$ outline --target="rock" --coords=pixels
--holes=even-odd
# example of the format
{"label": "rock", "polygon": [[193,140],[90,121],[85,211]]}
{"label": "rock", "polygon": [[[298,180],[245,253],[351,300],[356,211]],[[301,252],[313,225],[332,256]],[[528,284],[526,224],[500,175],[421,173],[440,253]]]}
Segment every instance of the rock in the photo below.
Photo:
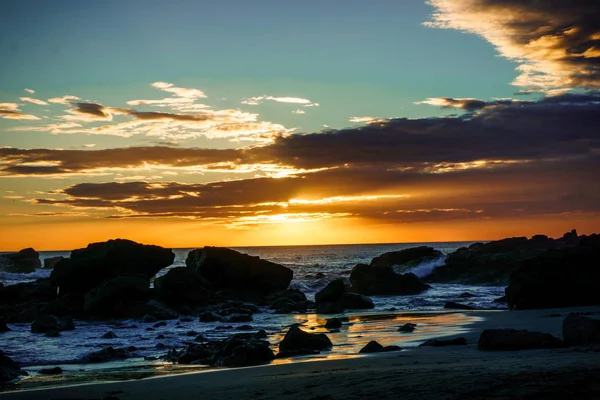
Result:
{"label": "rock", "polygon": [[253,317],[251,315],[245,314],[232,314],[225,318],[224,322],[234,323],[245,322],[249,322],[253,321]]}
{"label": "rock", "polygon": [[319,314],[338,314],[344,312],[344,309],[341,303],[339,301],[337,302],[323,302],[317,306],[316,311]]}
{"label": "rock", "polygon": [[362,348],[359,352],[360,353],[370,353],[379,352],[383,347],[382,345],[375,341],[370,341],[369,343]]}
{"label": "rock", "polygon": [[109,331],[107,332],[100,337],[103,339],[110,339],[117,338],[117,335],[113,332],[111,331]]}
{"label": "rock", "polygon": [[373,309],[375,306],[371,299],[363,295],[358,293],[353,293],[347,292],[342,294],[339,300],[343,309]]}
{"label": "rock", "polygon": [[406,323],[398,328],[399,333],[400,332],[411,333],[415,331],[417,325],[412,323]]}
{"label": "rock", "polygon": [[473,294],[468,292],[463,292],[457,297],[463,299],[476,297],[477,296]]}
{"label": "rock", "polygon": [[304,331],[298,326],[294,324],[288,331],[279,345],[279,352],[298,351],[330,350],[332,347],[332,343],[325,333],[311,333]]}
{"label": "rock", "polygon": [[254,328],[250,325],[242,325],[237,327],[236,326],[236,330],[247,331],[254,330]]}
{"label": "rock", "polygon": [[109,318],[120,318],[132,316],[132,309],[135,309],[135,304],[139,302],[144,302],[148,299],[150,292],[150,281],[148,277],[141,275],[134,276],[121,276],[105,281],[88,292],[84,298],[84,310],[88,316],[99,316]]}
{"label": "rock", "polygon": [[198,272],[217,289],[231,289],[239,298],[250,298],[263,297],[269,294],[286,289],[293,278],[293,271],[287,267],[238,252],[231,249],[207,246],[201,249],[191,251],[186,260],[186,266]]}
{"label": "rock", "polygon": [[43,269],[53,269],[56,265],[59,262],[64,259],[66,258],[61,256],[57,256],[55,257],[45,258],[43,261]]}
{"label": "rock", "polygon": [[4,317],[0,317],[0,333],[5,332],[11,331],[11,330],[7,325],[5,320]]}
{"label": "rock", "polygon": [[158,321],[158,319],[152,315],[146,315],[142,318],[142,322],[147,323],[154,323]]}
{"label": "rock", "polygon": [[179,314],[162,303],[156,300],[151,299],[144,303],[136,303],[135,307],[133,307],[129,310],[130,316],[134,318],[139,318],[142,314],[144,318],[148,317],[150,319],[154,318],[154,320],[149,322],[155,322],[158,320],[173,320],[179,318]]}
{"label": "rock", "polygon": [[487,329],[482,332],[478,342],[478,349],[485,351],[515,350],[536,349],[548,349],[564,347],[564,343],[558,338],[546,333],[536,332],[531,332],[526,330],[504,329]]}
{"label": "rock", "polygon": [[47,332],[43,335],[46,337],[58,337],[62,336],[60,332],[55,330],[52,330]]}
{"label": "rock", "polygon": [[27,248],[19,251],[20,252],[0,255],[0,271],[3,271],[11,273],[33,273],[37,268],[41,268],[41,264],[38,252],[31,248]]}
{"label": "rock", "polygon": [[265,297],[265,303],[269,304],[269,308],[274,309],[276,313],[306,312],[310,308],[314,308],[314,304],[307,299],[305,294],[299,290],[295,289],[288,289],[276,292]]}
{"label": "rock", "polygon": [[340,319],[336,318],[331,318],[326,321],[325,328],[330,329],[338,329],[342,327],[342,322]]}
{"label": "rock", "polygon": [[475,308],[471,306],[455,302],[446,302],[444,306],[445,309],[451,309],[470,310],[475,310]]}
{"label": "rock", "polygon": [[162,327],[167,325],[168,324],[164,321],[160,321],[153,325],[154,328]]}
{"label": "rock", "polygon": [[600,343],[600,320],[587,317],[575,314],[570,314],[563,320],[562,329],[563,340],[567,346],[574,346],[595,343]]}
{"label": "rock", "polygon": [[315,302],[317,306],[324,302],[333,302],[338,301],[341,297],[341,295],[347,291],[346,287],[342,279],[335,279],[327,284],[327,286],[320,291],[315,294]]}
{"label": "rock", "polygon": [[431,339],[419,345],[421,347],[425,347],[429,346],[434,347],[453,346],[458,345],[467,345],[467,340],[463,337],[458,337],[460,338],[448,339]]}
{"label": "rock", "polygon": [[162,269],[172,264],[174,259],[174,254],[171,249],[166,249],[159,246],[144,245],[128,240],[117,239],[103,242],[89,244],[86,248],[72,250],[70,258],[64,259],[58,262],[51,273],[51,281],[60,288],[60,293],[76,293],[85,294],[105,281],[120,276],[129,276],[140,275],[151,278]]}
{"label": "rock", "polygon": [[156,279],[154,286],[156,290],[156,296],[170,306],[175,307],[187,306],[194,308],[206,304],[211,297],[210,284],[202,275],[191,268],[181,267],[171,269],[164,275]]}
{"label": "rock", "polygon": [[202,322],[219,322],[223,321],[223,318],[215,313],[210,311],[206,311],[199,317],[199,321]]}
{"label": "rock", "polygon": [[416,275],[409,273],[401,275],[394,272],[393,267],[389,266],[371,266],[363,264],[359,264],[353,268],[350,276],[350,280],[352,285],[350,291],[366,295],[407,295],[418,294],[428,289],[430,286],[422,282]]}
{"label": "rock", "polygon": [[387,266],[391,267],[396,266],[399,272],[403,272],[415,267],[421,263],[432,262],[441,258],[444,257],[443,253],[431,247],[425,246],[420,246],[403,250],[391,252],[388,252],[376,257],[371,261],[370,265],[375,267],[382,266]]}
{"label": "rock", "polygon": [[192,330],[187,332],[184,334],[187,336],[197,336],[198,334],[198,332]]}
{"label": "rock", "polygon": [[18,364],[6,355],[0,350],[0,383],[8,382],[18,378],[20,376],[24,376],[28,375],[26,371],[21,370]]}
{"label": "rock", "polygon": [[122,360],[130,358],[133,356],[130,351],[126,348],[118,348],[108,347],[101,350],[90,353],[82,357],[81,362],[85,363],[108,362],[106,361]]}
{"label": "rock", "polygon": [[507,301],[507,300],[506,296],[502,296],[493,300],[494,303],[506,303]]}
{"label": "rock", "polygon": [[549,250],[535,258],[523,262],[517,270],[511,275],[509,284],[505,291],[508,305],[512,309],[522,310],[527,309],[553,308],[592,305],[600,304],[600,269],[597,262],[600,258],[600,235],[595,235],[578,237],[578,244],[574,247]]}
{"label": "rock", "polygon": [[399,346],[395,345],[388,345],[390,346],[385,346],[378,352],[386,352],[399,351],[403,349]]}
{"label": "rock", "polygon": [[51,368],[43,369],[39,370],[39,373],[45,375],[57,375],[62,374],[63,371],[62,368],[58,367],[55,367]]}
{"label": "rock", "polygon": [[53,315],[42,315],[35,318],[31,325],[31,333],[47,333],[53,331],[58,331],[73,330],[74,328],[73,320],[67,317],[62,319],[57,317]]}

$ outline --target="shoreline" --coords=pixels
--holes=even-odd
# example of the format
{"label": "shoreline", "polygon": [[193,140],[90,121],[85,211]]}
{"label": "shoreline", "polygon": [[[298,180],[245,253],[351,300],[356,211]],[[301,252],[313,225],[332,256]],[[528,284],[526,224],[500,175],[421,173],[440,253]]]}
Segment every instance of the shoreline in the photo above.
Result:
{"label": "shoreline", "polygon": [[[490,328],[511,328],[545,332],[560,337],[563,318],[570,312],[600,314],[600,306],[518,311],[471,311],[470,315],[482,317],[467,326],[467,331],[457,334],[438,336],[448,338],[461,336],[467,338],[468,346],[433,348],[416,347],[406,351],[340,359],[300,360],[289,363],[230,369],[216,369],[134,380],[83,384],[48,388],[39,388],[1,393],[4,399],[82,399],[103,398],[112,394],[119,399],[185,399],[198,396],[204,399],[220,399],[224,397],[256,399],[294,398],[303,399],[382,398],[398,396],[404,398],[483,398],[496,392],[507,391],[506,398],[522,392],[524,396],[553,396],[566,386],[571,390],[589,390],[600,395],[600,383],[589,384],[590,379],[600,382],[600,357],[595,348],[585,347],[566,348],[551,350],[531,350],[496,352],[483,352],[476,349],[477,340],[482,330]],[[405,393],[406,388],[413,392]]]}

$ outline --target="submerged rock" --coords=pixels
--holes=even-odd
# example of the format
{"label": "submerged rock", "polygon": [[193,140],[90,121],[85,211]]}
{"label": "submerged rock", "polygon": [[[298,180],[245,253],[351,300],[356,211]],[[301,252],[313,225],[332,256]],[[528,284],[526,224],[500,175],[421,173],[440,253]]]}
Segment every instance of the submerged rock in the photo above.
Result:
{"label": "submerged rock", "polygon": [[413,323],[406,323],[398,328],[399,333],[400,332],[411,333],[415,331],[417,325]]}
{"label": "submerged rock", "polygon": [[563,339],[566,345],[573,346],[596,343],[600,343],[600,320],[587,317],[575,314],[570,314],[563,320],[562,331]]}
{"label": "submerged rock", "polygon": [[292,352],[307,351],[310,355],[313,351],[330,350],[332,347],[332,343],[326,334],[322,333],[311,333],[304,331],[298,326],[295,325],[290,328],[279,345],[279,352]]}
{"label": "submerged rock", "polygon": [[36,269],[41,268],[41,263],[38,252],[31,248],[25,248],[16,253],[2,254],[0,256],[0,271],[3,271],[11,273],[33,273]]}
{"label": "submerged rock", "polygon": [[431,339],[419,345],[421,347],[429,347],[427,346],[436,347],[450,346],[461,345],[467,345],[467,340],[463,337],[458,337],[460,338],[448,339]]}
{"label": "submerged rock", "polygon": [[455,302],[446,302],[444,306],[445,309],[451,309],[470,310],[475,310],[475,308],[471,306]]}
{"label": "submerged rock", "polygon": [[117,335],[113,332],[111,331],[109,331],[107,332],[100,337],[103,339],[110,339],[117,338]]}
{"label": "submerged rock", "polygon": [[478,342],[478,349],[485,351],[503,351],[533,349],[548,349],[565,347],[562,340],[547,333],[535,332],[531,332],[527,330],[503,329],[487,329],[482,332]]}
{"label": "submerged rock", "polygon": [[350,277],[351,285],[351,291],[367,295],[409,295],[418,294],[431,287],[424,283],[415,275],[411,273],[403,274],[396,274],[392,266],[371,266],[363,264],[359,264],[353,268]]}
{"label": "submerged rock", "polygon": [[43,369],[39,370],[39,373],[45,375],[57,375],[62,374],[63,371],[62,368],[58,367],[55,367],[51,368]]}
{"label": "submerged rock", "polygon": [[331,318],[326,321],[325,328],[330,329],[338,329],[342,327],[342,320],[341,320],[337,318]]}
{"label": "submerged rock", "polygon": [[372,260],[370,264],[372,266],[384,266],[397,267],[398,272],[403,272],[413,268],[423,263],[436,261],[444,256],[440,251],[428,246],[421,246],[392,252],[388,252],[374,258]]}
{"label": "submerged rock", "polygon": [[86,363],[109,362],[107,361],[122,360],[127,359],[133,357],[132,350],[136,348],[118,348],[108,347],[101,350],[90,353],[82,357],[81,362]]}

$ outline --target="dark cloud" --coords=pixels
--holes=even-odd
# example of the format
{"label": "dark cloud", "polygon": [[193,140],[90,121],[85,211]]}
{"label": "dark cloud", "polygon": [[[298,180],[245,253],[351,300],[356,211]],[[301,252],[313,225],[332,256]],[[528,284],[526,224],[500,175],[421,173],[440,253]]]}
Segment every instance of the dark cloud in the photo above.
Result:
{"label": "dark cloud", "polygon": [[82,115],[103,120],[107,119],[111,119],[113,114],[127,115],[133,117],[137,120],[146,121],[155,121],[168,120],[184,122],[203,122],[213,120],[214,116],[210,113],[192,114],[184,114],[160,112],[153,112],[137,111],[133,109],[125,108],[120,108],[106,107],[100,104],[92,103],[76,102],[78,103],[72,103],[74,107],[69,113]]}
{"label": "dark cloud", "polygon": [[101,119],[103,120],[112,118],[111,114],[107,108],[99,104],[91,103],[78,102],[77,103],[73,103],[74,109],[70,111],[77,114],[81,114],[95,118]]}

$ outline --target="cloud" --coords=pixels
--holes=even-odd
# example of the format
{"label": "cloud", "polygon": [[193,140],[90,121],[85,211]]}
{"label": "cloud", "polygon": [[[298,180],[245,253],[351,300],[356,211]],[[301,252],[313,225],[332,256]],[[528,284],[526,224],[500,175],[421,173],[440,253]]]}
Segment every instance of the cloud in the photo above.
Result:
{"label": "cloud", "polygon": [[34,94],[35,92],[35,90],[30,89],[26,88],[24,89],[27,93]]}
{"label": "cloud", "polygon": [[260,96],[247,98],[242,101],[242,104],[251,105],[256,105],[260,104],[264,101],[273,101],[281,103],[299,104],[305,107],[319,106],[319,103],[315,103],[307,99],[294,97],[277,97],[264,95]]}
{"label": "cloud", "polygon": [[294,114],[304,114],[306,113],[305,110],[301,109],[297,109],[291,112]]}
{"label": "cloud", "polygon": [[199,91],[201,90],[176,87],[172,83],[158,82],[153,82],[151,86],[164,91],[172,93],[173,97],[149,100],[131,100],[127,102],[128,105],[135,106],[146,106],[165,107],[182,112],[195,112],[204,110],[210,108],[208,105],[195,103],[198,98],[206,98],[205,92]]}
{"label": "cloud", "polygon": [[349,120],[350,122],[357,123],[368,123],[376,121],[378,121],[378,119],[373,117],[364,116],[360,117],[355,117],[357,116],[353,117],[350,117]]}
{"label": "cloud", "polygon": [[150,85],[156,88],[162,90],[166,92],[173,93],[173,95],[179,97],[192,99],[203,98],[207,97],[205,93],[200,90],[196,89],[192,89],[173,86],[175,85],[171,83],[161,82],[155,82]]}
{"label": "cloud", "polygon": [[431,22],[425,24],[432,27],[454,29],[479,35],[492,44],[501,55],[520,64],[517,70],[519,74],[513,84],[519,86],[532,88],[543,91],[559,88],[600,88],[600,34],[598,22],[600,18],[600,9],[596,0],[543,1],[489,0],[428,0],[435,9]]}
{"label": "cloud", "polygon": [[8,119],[21,120],[38,120],[41,119],[33,115],[27,114],[22,113],[19,108],[19,105],[15,103],[0,103],[0,118]]}
{"label": "cloud", "polygon": [[71,95],[67,95],[62,97],[57,97],[48,99],[48,102],[51,103],[67,105],[71,105],[71,102],[74,101],[81,100],[79,97]]}
{"label": "cloud", "polygon": [[42,100],[37,99],[29,97],[21,97],[20,100],[23,101],[39,105],[47,105],[48,103]]}

